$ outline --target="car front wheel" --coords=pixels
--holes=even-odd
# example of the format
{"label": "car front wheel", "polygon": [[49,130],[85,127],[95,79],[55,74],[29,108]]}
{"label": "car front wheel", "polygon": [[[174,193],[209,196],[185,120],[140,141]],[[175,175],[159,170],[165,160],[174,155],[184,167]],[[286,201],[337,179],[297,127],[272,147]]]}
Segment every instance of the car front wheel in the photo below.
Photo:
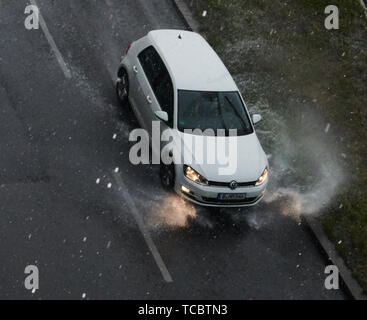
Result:
{"label": "car front wheel", "polygon": [[175,169],[174,164],[169,165],[161,164],[160,171],[160,177],[161,183],[164,189],[168,191],[169,191],[173,190],[175,182]]}

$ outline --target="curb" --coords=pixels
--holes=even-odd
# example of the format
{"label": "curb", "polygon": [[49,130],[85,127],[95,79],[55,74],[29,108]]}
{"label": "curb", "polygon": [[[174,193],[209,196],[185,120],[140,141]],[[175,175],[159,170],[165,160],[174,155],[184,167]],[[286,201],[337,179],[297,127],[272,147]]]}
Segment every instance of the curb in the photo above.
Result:
{"label": "curb", "polygon": [[[328,260],[334,265],[338,267],[344,288],[349,296],[356,300],[367,300],[367,295],[363,293],[363,289],[361,287],[353,277],[351,271],[346,266],[343,260],[337,252],[334,245],[327,237],[318,221],[313,218],[304,216],[303,219],[309,228],[321,250]],[[190,31],[199,32],[200,26],[193,16],[193,15],[186,3],[182,0],[172,0],[179,14]],[[364,8],[367,17],[367,8],[365,2],[366,0],[360,0],[361,4]]]}
{"label": "curb", "polygon": [[318,244],[322,252],[330,263],[338,267],[343,286],[348,295],[355,300],[367,300],[367,295],[363,293],[363,289],[359,284],[353,277],[351,272],[345,264],[344,260],[340,256],[336,250],[334,244],[329,240],[324,231],[320,223],[317,219],[305,216],[303,218]]}
{"label": "curb", "polygon": [[173,2],[179,14],[183,19],[185,23],[187,28],[191,31],[196,32],[198,33],[200,29],[199,23],[197,22],[188,6],[187,5],[184,0],[173,0]]}

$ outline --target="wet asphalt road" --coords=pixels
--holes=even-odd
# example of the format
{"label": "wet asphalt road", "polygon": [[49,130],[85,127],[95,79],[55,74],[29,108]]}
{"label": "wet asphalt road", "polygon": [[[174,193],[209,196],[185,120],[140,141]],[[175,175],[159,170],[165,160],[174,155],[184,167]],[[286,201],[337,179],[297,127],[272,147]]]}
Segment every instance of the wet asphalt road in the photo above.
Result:
{"label": "wet asphalt road", "polygon": [[[160,189],[157,166],[132,167],[128,160],[129,147],[128,133],[138,125],[130,110],[119,107],[115,98],[113,82],[120,57],[130,42],[157,28],[185,28],[170,0],[93,0],[86,1],[64,0],[37,0],[49,30],[70,71],[71,79],[65,77],[42,30],[27,31],[24,26],[26,0],[0,0],[0,299],[81,299],[84,293],[87,299],[340,299],[345,297],[341,291],[331,292],[324,289],[324,270],[326,263],[304,225],[290,217],[279,215],[279,207],[263,204],[253,209],[226,212],[214,210],[195,209],[174,196],[166,194]],[[40,273],[40,290],[33,294],[24,288],[24,268],[30,264],[38,265]],[[151,241],[143,237],[136,213],[142,218],[144,229],[151,236]],[[165,281],[162,265],[155,262],[158,254],[172,281]],[[184,218],[197,212],[197,218],[189,218],[187,226],[183,226]],[[114,168],[118,168],[122,184],[114,178]],[[152,252],[151,242],[157,250]]]}

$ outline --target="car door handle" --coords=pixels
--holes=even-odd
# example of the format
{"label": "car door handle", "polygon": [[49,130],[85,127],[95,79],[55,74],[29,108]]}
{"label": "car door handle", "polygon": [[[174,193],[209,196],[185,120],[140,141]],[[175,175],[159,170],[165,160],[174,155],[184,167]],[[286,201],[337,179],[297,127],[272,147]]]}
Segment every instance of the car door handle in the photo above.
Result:
{"label": "car door handle", "polygon": [[135,74],[138,74],[138,68],[135,66],[133,66],[133,70]]}
{"label": "car door handle", "polygon": [[148,95],[146,98],[149,104],[153,104],[151,103],[153,102],[150,96]]}

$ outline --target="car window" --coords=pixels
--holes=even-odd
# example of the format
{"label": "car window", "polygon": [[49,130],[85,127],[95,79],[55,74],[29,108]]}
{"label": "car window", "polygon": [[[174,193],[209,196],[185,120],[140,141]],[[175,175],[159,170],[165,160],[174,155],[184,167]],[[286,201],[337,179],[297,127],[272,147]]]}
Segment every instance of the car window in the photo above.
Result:
{"label": "car window", "polygon": [[138,56],[138,58],[147,77],[153,91],[159,103],[162,110],[168,113],[169,118],[168,125],[173,128],[174,108],[174,94],[172,81],[167,69],[164,63],[160,57],[158,53],[152,45],[142,51]]}
{"label": "car window", "polygon": [[183,132],[187,129],[192,130],[199,129],[203,131],[210,129],[215,131],[224,129],[227,135],[231,129],[237,130],[237,135],[247,135],[253,133],[253,129],[249,117],[238,92],[210,92],[198,91],[178,90],[178,129]]}
{"label": "car window", "polygon": [[141,52],[138,56],[139,61],[144,71],[144,72],[148,79],[151,84],[154,82],[155,73],[153,68],[154,64],[151,47],[149,47]]}

